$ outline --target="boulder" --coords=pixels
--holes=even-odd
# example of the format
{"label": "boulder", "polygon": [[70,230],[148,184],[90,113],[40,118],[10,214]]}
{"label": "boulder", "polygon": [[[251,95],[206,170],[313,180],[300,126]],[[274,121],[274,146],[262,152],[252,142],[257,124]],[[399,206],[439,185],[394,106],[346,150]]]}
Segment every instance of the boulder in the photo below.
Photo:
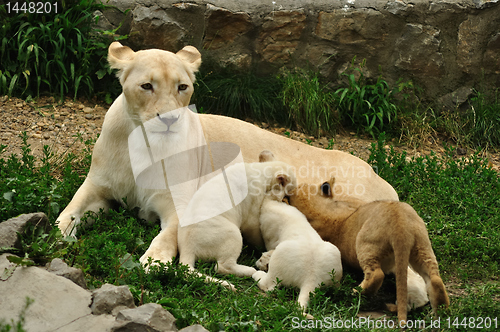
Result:
{"label": "boulder", "polygon": [[101,288],[97,289],[92,292],[92,303],[90,307],[93,314],[95,315],[108,314],[112,314],[116,316],[121,309],[128,308],[135,308],[135,305],[133,297],[127,285],[117,286],[109,284],[104,284]]}
{"label": "boulder", "polygon": [[305,26],[306,16],[302,10],[297,11],[281,11],[273,12],[266,17],[262,26],[261,31],[257,40],[257,51],[266,62],[282,64],[287,63],[295,52],[297,48]]}
{"label": "boulder", "polygon": [[124,309],[119,312],[116,318],[116,322],[112,329],[115,332],[154,332],[173,331],[177,331],[175,324],[175,319],[173,315],[162,307],[160,304],[149,303],[133,309]]}
{"label": "boulder", "polygon": [[47,264],[47,271],[66,278],[72,281],[76,284],[83,288],[87,289],[86,281],[82,270],[73,267],[69,267],[63,260],[59,258],[54,258],[51,262]]}
{"label": "boulder", "polygon": [[69,332],[82,331],[92,331],[99,332],[109,331],[115,322],[115,318],[109,315],[97,316],[92,315],[89,306],[91,302],[91,293],[67,279],[49,272],[43,268],[37,267],[28,267],[16,266],[7,260],[8,254],[2,254],[0,258],[0,272],[11,271],[8,277],[0,279],[0,321],[10,324],[19,321],[20,317],[24,316],[24,323],[23,328],[27,331],[43,332],[48,331],[65,331]]}
{"label": "boulder", "polygon": [[249,14],[244,12],[233,12],[229,10],[211,5],[212,4],[207,4],[206,17],[206,26],[205,35],[203,43],[205,49],[215,50],[226,46],[234,42],[238,36],[245,34],[252,28],[252,22]]}
{"label": "boulder", "polygon": [[416,77],[427,79],[431,77],[437,78],[441,77],[445,74],[444,65],[444,59],[440,49],[440,31],[432,26],[427,25],[408,23],[404,29],[402,36],[396,42],[395,52],[397,55],[395,62],[395,66],[406,71]]}
{"label": "boulder", "polygon": [[178,331],[181,332],[207,332],[209,331],[202,326],[203,325],[198,324],[190,326],[189,326]]}
{"label": "boulder", "polygon": [[0,247],[11,247],[20,248],[20,244],[18,238],[18,233],[23,233],[26,227],[31,224],[39,227],[43,227],[47,230],[51,229],[51,225],[49,224],[47,216],[42,212],[37,213],[23,214],[17,217],[9,219],[0,223]]}

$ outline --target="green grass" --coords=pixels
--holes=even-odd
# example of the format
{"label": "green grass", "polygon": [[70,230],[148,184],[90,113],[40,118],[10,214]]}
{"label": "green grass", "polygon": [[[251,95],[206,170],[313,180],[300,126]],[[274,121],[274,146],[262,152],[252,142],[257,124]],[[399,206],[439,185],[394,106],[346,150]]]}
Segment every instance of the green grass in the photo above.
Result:
{"label": "green grass", "polygon": [[219,66],[215,66],[203,65],[201,72],[197,76],[195,92],[191,102],[197,104],[201,111],[207,113],[219,114],[242,119],[250,118],[258,121],[275,122],[285,124],[290,124],[289,120],[283,106],[278,97],[281,86],[280,82],[276,78],[258,75],[251,71],[244,72],[229,68],[223,68]]}
{"label": "green grass", "polygon": [[459,144],[467,147],[489,149],[498,149],[500,146],[500,91],[498,89],[489,91],[478,90],[470,101],[469,106],[465,111],[458,111],[458,110],[443,112],[438,121],[439,131],[443,132],[454,140]]}
{"label": "green grass", "polygon": [[313,72],[300,69],[283,70],[279,77],[283,85],[280,95],[281,100],[288,110],[289,115],[293,120],[295,125],[303,131],[312,135],[319,136],[323,134],[335,134],[339,128],[340,121],[338,113],[336,109],[336,101],[334,93],[321,81],[318,73]]}
{"label": "green grass", "polygon": [[[178,328],[198,323],[213,331],[288,331],[302,323],[297,301],[298,291],[290,288],[281,288],[266,294],[262,293],[251,278],[239,278],[232,276],[218,276],[237,285],[238,292],[234,293],[216,284],[207,284],[200,279],[186,273],[186,269],[177,262],[157,268],[147,275],[138,264],[138,260],[159,230],[159,225],[147,223],[139,219],[137,210],[121,208],[106,214],[93,215],[95,222],[82,230],[77,241],[62,241],[57,227],[49,232],[31,228],[22,235],[23,250],[14,253],[24,258],[22,264],[41,264],[55,257],[64,258],[67,263],[80,268],[84,271],[90,287],[100,287],[103,283],[128,284],[137,304],[150,302],[160,303],[176,317]],[[407,160],[405,155],[384,149],[383,137],[372,149],[370,162],[397,190],[402,200],[411,203],[426,222],[444,281],[451,286],[451,308],[441,311],[441,324],[462,322],[465,317],[500,317],[499,262],[500,244],[500,182],[498,173],[488,168],[486,161],[476,156],[468,160],[454,158],[451,150],[443,159],[437,156]],[[29,147],[25,141],[21,158],[0,155],[0,203],[1,221],[22,213],[43,211],[50,215],[50,222],[54,223],[58,210],[65,206],[81,183],[89,165],[88,151],[82,156],[54,156],[48,153],[40,160],[33,157]],[[367,298],[353,294],[351,290],[359,284],[363,275],[347,271],[339,286],[320,289],[311,297],[310,312],[326,327],[335,319],[355,319],[358,312],[380,310],[385,302],[395,301],[395,279],[388,277],[377,297]],[[239,260],[244,264],[252,265],[259,256],[259,250],[246,246]],[[410,312],[409,320],[423,320],[428,324],[432,318],[430,306]],[[214,275],[214,263],[199,263],[198,268],[205,273]],[[308,325],[313,323],[304,322],[306,331],[321,331]],[[469,331],[465,327],[458,325],[451,330]],[[353,330],[366,331],[372,330],[365,326]],[[93,142],[86,142],[89,151]],[[57,179],[63,174],[63,182]]]}
{"label": "green grass", "polygon": [[[75,97],[83,95],[90,97],[95,95],[97,91],[107,90],[104,96],[111,100],[121,91],[120,87],[106,61],[108,44],[114,39],[114,31],[95,31],[91,25],[94,20],[94,11],[103,9],[107,7],[94,0],[67,0],[59,3],[58,13],[48,14],[30,14],[29,12],[7,13],[5,6],[0,6],[0,55],[2,62],[0,69],[0,94],[12,95],[27,98],[39,96],[43,93],[56,94],[62,99],[69,94]],[[123,40],[126,36],[115,38]]]}

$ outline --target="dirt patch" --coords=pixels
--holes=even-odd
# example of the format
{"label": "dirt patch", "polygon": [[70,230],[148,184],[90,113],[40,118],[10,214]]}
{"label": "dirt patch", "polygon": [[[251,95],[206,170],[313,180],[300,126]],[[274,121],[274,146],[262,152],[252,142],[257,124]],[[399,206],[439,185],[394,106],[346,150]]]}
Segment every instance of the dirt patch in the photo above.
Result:
{"label": "dirt patch", "polygon": [[43,97],[36,101],[28,102],[15,98],[9,98],[5,96],[0,99],[0,120],[1,126],[0,143],[7,146],[4,156],[13,154],[20,155],[22,143],[20,136],[21,132],[26,132],[32,149],[35,156],[43,156],[42,149],[44,145],[48,145],[56,153],[72,152],[77,153],[83,149],[83,145],[78,138],[78,134],[84,140],[96,138],[101,129],[107,107],[86,102],[68,100],[62,103],[56,102],[53,97]]}
{"label": "dirt patch", "polygon": [[[84,100],[80,101],[75,101],[68,99],[61,103],[52,97],[42,97],[36,101],[26,102],[20,99],[3,96],[0,100],[0,144],[8,146],[2,157],[12,154],[20,155],[22,142],[19,136],[24,130],[27,134],[29,143],[35,156],[43,156],[42,149],[44,145],[48,145],[56,153],[64,153],[71,152],[78,154],[85,147],[76,136],[80,136],[84,140],[95,139],[100,132],[108,106]],[[266,123],[258,122],[252,122],[257,126],[278,134],[321,148],[332,148],[350,153],[364,160],[368,159],[370,153],[369,149],[374,140],[369,137],[360,137],[351,132],[344,133],[329,137],[315,138],[287,128],[272,126]],[[428,155],[433,151],[438,154],[445,152],[443,141],[439,140],[433,140],[426,145],[418,148],[412,148],[394,139],[387,144],[393,145],[397,152],[407,151],[408,158]],[[489,153],[485,155],[489,158],[491,167],[500,170],[500,153]],[[459,149],[460,154],[464,156],[471,155],[475,151],[466,151]]]}
{"label": "dirt patch", "polygon": [[[313,137],[300,132],[281,127],[274,127],[262,122],[253,123],[272,132],[289,137],[307,144],[321,148],[331,148],[350,153],[366,161],[370,154],[370,148],[372,144],[377,141],[367,136],[361,137],[352,132],[346,132],[332,136],[325,136],[318,138]],[[396,152],[400,153],[406,151],[408,160],[414,157],[422,157],[434,153],[442,156],[445,152],[445,144],[453,146],[453,143],[437,138],[433,137],[428,143],[417,148],[411,147],[404,143],[396,139],[392,139],[384,146],[388,150],[392,145]],[[494,153],[488,152],[480,155],[483,157],[487,157],[489,161],[489,166],[500,172],[500,153]],[[458,157],[471,157],[476,151],[458,148],[455,155]],[[252,122],[250,119],[246,121]]]}

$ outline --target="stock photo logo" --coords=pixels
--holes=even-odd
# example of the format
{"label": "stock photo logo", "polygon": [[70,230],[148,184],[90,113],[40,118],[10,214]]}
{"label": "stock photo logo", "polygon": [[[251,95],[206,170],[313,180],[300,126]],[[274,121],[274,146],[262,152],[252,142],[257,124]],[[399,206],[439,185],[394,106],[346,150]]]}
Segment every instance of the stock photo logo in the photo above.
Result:
{"label": "stock photo logo", "polygon": [[[148,190],[169,190],[181,225],[186,226],[214,217],[231,209],[243,201],[248,193],[245,168],[240,147],[234,143],[224,142],[208,142],[205,137],[202,126],[194,105],[192,105],[157,115],[134,129],[128,138],[129,154],[135,181],[138,187]],[[210,189],[213,194],[200,201],[195,202],[191,200],[195,192],[209,180]],[[196,205],[197,209],[192,209],[190,205]],[[230,175],[226,170],[230,167]]]}

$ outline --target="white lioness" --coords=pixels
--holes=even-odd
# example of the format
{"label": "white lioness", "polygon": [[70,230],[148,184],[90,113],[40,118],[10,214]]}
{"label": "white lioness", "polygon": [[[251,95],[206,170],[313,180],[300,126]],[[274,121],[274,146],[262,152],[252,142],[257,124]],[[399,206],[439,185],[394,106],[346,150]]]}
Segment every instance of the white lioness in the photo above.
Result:
{"label": "white lioness", "polygon": [[[240,146],[244,162],[255,162],[261,150],[272,148],[277,158],[295,167],[299,182],[313,183],[330,176],[337,176],[337,186],[345,197],[353,196],[369,201],[377,199],[397,200],[398,196],[391,186],[375,174],[369,165],[357,157],[340,151],[319,149],[266,131],[244,121],[216,115],[199,115],[199,124],[204,134],[191,137],[192,130],[185,131],[174,127],[198,126],[191,116],[183,117],[178,114],[168,115],[173,111],[188,106],[192,95],[196,72],[201,64],[201,55],[194,47],[188,46],[176,53],[154,49],[135,52],[117,42],[110,44],[108,59],[111,67],[118,70],[117,74],[124,91],[115,101],[106,114],[100,136],[95,144],[89,174],[70,202],[57,219],[59,227],[64,235],[75,235],[77,227],[83,214],[87,211],[107,210],[113,201],[121,202],[126,197],[128,205],[140,207],[145,218],[153,220],[159,218],[161,223],[161,231],[141,258],[143,264],[151,257],[155,261],[167,262],[177,255],[177,238],[178,216],[168,181],[157,181],[165,187],[153,188],[137,185],[136,180],[142,175],[134,173],[134,165],[141,162],[140,154],[131,154],[143,143],[129,147],[129,139],[134,137],[133,130],[149,130],[153,138],[145,142],[143,155],[153,155],[153,148],[158,147],[169,155],[206,143],[209,147],[212,142],[230,142]],[[163,167],[176,168],[175,166],[161,164],[156,168]],[[182,164],[177,167],[182,173]]]}
{"label": "white lioness", "polygon": [[412,207],[406,203],[391,201],[377,201],[368,203],[355,199],[347,201],[341,201],[334,198],[332,189],[336,178],[330,180],[320,185],[301,184],[289,198],[290,204],[298,208],[307,218],[315,230],[320,234],[322,238],[335,244],[339,249],[342,255],[342,259],[347,265],[360,269],[364,272],[364,279],[360,285],[365,294],[372,294],[378,291],[384,279],[385,273],[394,273],[396,277],[396,293],[398,318],[400,322],[406,321],[408,296],[407,274],[409,265],[424,278],[434,315],[440,305],[449,306],[449,299],[444,285],[439,273],[438,264],[429,239],[425,224]]}
{"label": "white lioness", "polygon": [[[251,276],[257,271],[252,267],[238,264],[237,260],[242,250],[243,240],[242,236],[251,243],[260,242],[259,223],[262,202],[266,196],[279,195],[282,200],[286,192],[296,189],[297,183],[296,178],[291,167],[285,163],[276,161],[260,163],[236,164],[226,169],[225,173],[211,179],[200,187],[187,207],[178,227],[178,244],[180,256],[179,262],[188,266],[193,272],[196,259],[213,260],[217,262],[216,271],[223,274],[233,274],[237,276]],[[228,193],[227,184],[229,184],[231,196],[245,197],[240,203],[219,214],[219,207]],[[242,176],[241,169],[246,173],[246,179]],[[247,195],[240,195],[241,191]],[[215,280],[209,277],[210,282]]]}
{"label": "white lioness", "polygon": [[[333,271],[335,280],[339,281],[342,277],[342,268],[340,252],[337,247],[321,238],[308,222],[306,218],[298,209],[283,202],[284,194],[282,195],[267,195],[262,204],[260,219],[260,229],[268,252],[263,254],[263,259],[268,260],[266,267],[267,273],[263,271],[257,271],[251,276],[258,281],[258,286],[265,291],[273,290],[277,285],[277,279],[281,280],[280,285],[297,287],[300,289],[298,301],[304,312],[304,314],[309,302],[309,294],[322,284],[329,286],[333,285],[332,276]],[[258,260],[257,267],[261,266],[262,260]],[[311,315],[305,315],[312,319]]]}

